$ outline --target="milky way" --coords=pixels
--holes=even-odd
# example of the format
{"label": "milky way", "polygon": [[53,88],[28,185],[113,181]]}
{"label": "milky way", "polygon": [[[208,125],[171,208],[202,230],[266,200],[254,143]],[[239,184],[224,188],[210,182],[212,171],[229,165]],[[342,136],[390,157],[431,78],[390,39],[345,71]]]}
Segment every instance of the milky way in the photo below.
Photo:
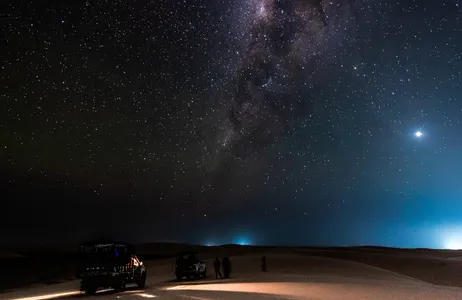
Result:
{"label": "milky way", "polygon": [[[462,11],[458,1],[289,0],[79,1],[5,1],[0,14],[0,99],[0,160],[2,199],[6,204],[2,236],[37,238],[43,244],[43,234],[72,237],[95,228],[126,232],[130,237],[142,234],[151,237],[167,234],[191,238],[193,226],[219,231],[213,224],[229,228],[254,226],[266,229],[271,244],[280,232],[292,242],[308,243],[316,233],[334,239],[350,237],[344,244],[367,243],[365,229],[387,228],[387,242],[401,230],[389,224],[405,224],[412,215],[418,227],[424,221],[436,225],[444,219],[460,224],[461,200],[462,96]],[[12,230],[20,220],[29,220],[21,234]],[[414,235],[402,236],[403,245]],[[312,235],[299,228],[313,228]],[[374,243],[379,235],[371,231]],[[201,239],[205,231],[197,231]]]}
{"label": "milky way", "polygon": [[228,41],[238,45],[235,59],[231,63],[238,66],[228,66],[233,72],[224,85],[225,92],[221,96],[221,104],[227,113],[218,125],[217,146],[220,151],[225,151],[234,158],[247,159],[263,147],[268,147],[287,129],[298,116],[308,113],[312,102],[309,95],[309,83],[313,72],[311,64],[324,62],[326,56],[333,52],[350,32],[354,21],[351,14],[352,8],[348,3],[325,1],[297,1],[253,0],[245,3],[237,8],[235,14],[235,36]]}

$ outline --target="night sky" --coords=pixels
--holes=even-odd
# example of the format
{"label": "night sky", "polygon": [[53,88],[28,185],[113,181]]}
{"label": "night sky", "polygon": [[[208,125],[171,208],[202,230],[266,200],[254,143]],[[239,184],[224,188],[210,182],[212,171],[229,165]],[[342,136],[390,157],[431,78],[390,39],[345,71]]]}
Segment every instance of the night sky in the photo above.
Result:
{"label": "night sky", "polygon": [[350,245],[368,244],[407,247],[462,247],[462,3],[457,0],[430,1],[326,0],[197,0],[36,1],[6,0],[0,13],[0,111],[1,227],[2,244],[51,244],[72,242],[102,236],[135,241],[177,241],[207,244]]}

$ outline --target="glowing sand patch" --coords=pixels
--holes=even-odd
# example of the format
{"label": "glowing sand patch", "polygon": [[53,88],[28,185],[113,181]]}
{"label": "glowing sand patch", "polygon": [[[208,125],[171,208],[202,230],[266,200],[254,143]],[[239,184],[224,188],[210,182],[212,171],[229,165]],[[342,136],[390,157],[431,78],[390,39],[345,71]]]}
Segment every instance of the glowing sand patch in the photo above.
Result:
{"label": "glowing sand patch", "polygon": [[135,295],[145,298],[156,298],[157,296],[151,294],[145,293],[136,293]]}
{"label": "glowing sand patch", "polygon": [[80,291],[73,291],[71,292],[67,292],[50,294],[37,296],[28,297],[20,298],[16,298],[12,300],[41,300],[54,299],[62,297],[66,297],[78,295],[82,294],[82,292]]}

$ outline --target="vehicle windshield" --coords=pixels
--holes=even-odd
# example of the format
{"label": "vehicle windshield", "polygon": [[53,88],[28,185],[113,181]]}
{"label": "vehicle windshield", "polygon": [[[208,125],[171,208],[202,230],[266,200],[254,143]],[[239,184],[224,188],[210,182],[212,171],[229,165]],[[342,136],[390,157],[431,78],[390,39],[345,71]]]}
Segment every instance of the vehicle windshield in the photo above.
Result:
{"label": "vehicle windshield", "polygon": [[179,256],[178,255],[177,260],[178,262],[189,263],[195,263],[199,261],[198,257],[194,254],[184,254]]}

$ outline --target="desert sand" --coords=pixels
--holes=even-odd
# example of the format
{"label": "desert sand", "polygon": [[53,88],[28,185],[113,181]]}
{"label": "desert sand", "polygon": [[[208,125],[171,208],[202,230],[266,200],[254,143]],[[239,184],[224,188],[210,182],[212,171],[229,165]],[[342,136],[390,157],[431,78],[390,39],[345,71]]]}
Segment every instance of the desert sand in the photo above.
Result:
{"label": "desert sand", "polygon": [[[191,247],[200,253],[201,258],[208,260],[208,276],[207,280],[178,282],[173,280],[173,258],[160,258],[167,255],[166,251],[152,245],[147,245],[139,248],[141,258],[158,258],[144,260],[149,272],[146,290],[133,289],[122,293],[115,294],[109,291],[97,296],[89,297],[82,295],[78,290],[80,282],[73,280],[57,284],[38,284],[20,288],[0,294],[0,299],[24,299],[33,300],[69,297],[105,299],[135,299],[148,298],[173,299],[307,299],[462,299],[461,279],[462,267],[461,252],[418,249],[396,249],[369,247],[343,248],[303,248],[247,247],[232,246],[226,247]],[[231,279],[215,280],[211,260],[214,256],[231,256],[233,273]],[[267,255],[268,273],[260,272],[260,255]],[[184,246],[170,245],[168,251],[174,253],[184,250]]]}

